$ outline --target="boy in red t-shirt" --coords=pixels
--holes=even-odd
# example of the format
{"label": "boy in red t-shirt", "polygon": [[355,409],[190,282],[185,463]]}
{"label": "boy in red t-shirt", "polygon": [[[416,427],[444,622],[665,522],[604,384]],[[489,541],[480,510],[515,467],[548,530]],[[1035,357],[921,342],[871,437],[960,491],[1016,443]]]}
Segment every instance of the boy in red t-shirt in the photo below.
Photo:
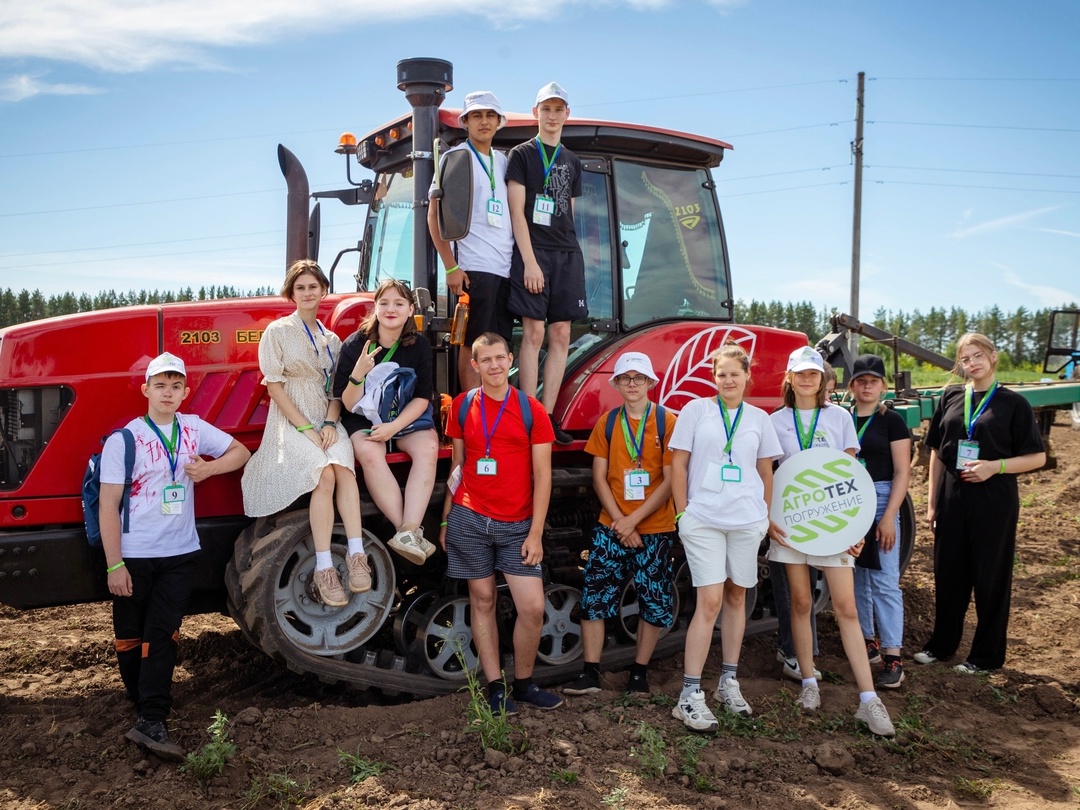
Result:
{"label": "boy in red t-shirt", "polygon": [[[513,358],[505,337],[487,331],[472,343],[472,366],[480,375],[481,387],[454,399],[446,434],[452,439],[453,455],[440,541],[448,556],[447,576],[468,580],[472,633],[481,668],[488,682],[488,700],[493,713],[516,714],[518,702],[542,709],[555,709],[563,700],[533,683],[532,675],[542,630],[545,601],[540,563],[543,557],[542,536],[551,492],[551,445],[554,440],[553,429],[541,404],[533,398],[520,396],[507,379]],[[509,696],[500,663],[495,612],[497,569],[503,573],[517,612],[514,634],[515,683]],[[522,404],[526,401],[531,413],[531,429],[522,414]],[[469,402],[462,425],[457,416],[468,396]]]}
{"label": "boy in red t-shirt", "polygon": [[585,450],[593,456],[593,484],[603,509],[593,535],[581,604],[584,668],[577,680],[562,691],[569,695],[583,695],[600,691],[599,664],[605,635],[604,620],[616,616],[624,583],[633,577],[640,609],[635,660],[627,685],[627,692],[648,693],[647,667],[662,630],[673,624],[673,576],[671,554],[675,525],[671,491],[671,452],[666,442],[675,424],[674,414],[664,413],[662,436],[656,407],[648,400],[648,392],[658,381],[648,355],[629,351],[618,358],[610,382],[620,393],[625,404],[616,410],[609,440],[608,429],[611,412],[604,414],[595,425]]}

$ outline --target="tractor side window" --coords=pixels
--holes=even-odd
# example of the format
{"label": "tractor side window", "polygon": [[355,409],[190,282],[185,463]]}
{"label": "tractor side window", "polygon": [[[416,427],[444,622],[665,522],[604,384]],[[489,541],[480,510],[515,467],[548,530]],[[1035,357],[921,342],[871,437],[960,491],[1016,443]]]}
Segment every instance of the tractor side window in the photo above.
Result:
{"label": "tractor side window", "polygon": [[373,221],[369,266],[364,289],[374,289],[382,279],[391,278],[400,279],[411,285],[413,278],[413,184],[410,170],[409,176],[400,173],[380,175],[369,215]]}
{"label": "tractor side window", "polygon": [[590,320],[614,318],[613,303],[613,286],[610,209],[606,174],[588,169],[590,161],[586,161],[582,181],[582,196],[574,199],[574,215],[575,227],[584,260],[588,312]]}
{"label": "tractor side window", "polygon": [[650,320],[676,317],[722,319],[731,317],[730,309],[720,304],[729,298],[727,271],[720,218],[709,171],[702,169],[659,167],[617,159],[615,166],[624,324],[631,327]]}

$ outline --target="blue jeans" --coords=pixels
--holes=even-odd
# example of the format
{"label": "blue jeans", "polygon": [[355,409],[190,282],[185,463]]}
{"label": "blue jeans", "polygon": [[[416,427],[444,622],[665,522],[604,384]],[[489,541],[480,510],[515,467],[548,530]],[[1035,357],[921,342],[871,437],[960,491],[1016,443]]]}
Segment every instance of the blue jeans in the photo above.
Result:
{"label": "blue jeans", "polygon": [[[903,597],[899,585],[901,548],[899,514],[895,520],[896,543],[888,554],[879,548],[880,571],[855,566],[854,579],[856,603],[861,628],[865,639],[874,639],[876,622],[880,645],[884,648],[901,648],[903,641],[904,615]],[[877,501],[875,520],[880,520],[888,503],[892,488],[892,481],[875,482]]]}

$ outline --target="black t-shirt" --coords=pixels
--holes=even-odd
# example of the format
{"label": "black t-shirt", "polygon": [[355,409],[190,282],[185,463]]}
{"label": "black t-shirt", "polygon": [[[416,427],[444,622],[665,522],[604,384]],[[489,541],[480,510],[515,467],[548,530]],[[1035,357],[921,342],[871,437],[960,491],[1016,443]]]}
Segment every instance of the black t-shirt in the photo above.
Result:
{"label": "black t-shirt", "polygon": [[[533,223],[533,217],[536,195],[544,193],[544,163],[538,149],[539,139],[533,138],[513,148],[509,155],[506,177],[508,184],[513,181],[523,185],[526,191],[525,216],[529,226],[530,239],[534,248],[574,252],[581,252],[575,231],[571,198],[582,196],[582,165],[580,159],[564,147],[559,150],[548,179],[547,195],[553,198],[555,211],[551,218],[551,224],[546,226]],[[549,147],[544,147],[549,158],[553,150]]]}
{"label": "black t-shirt", "polygon": [[[1033,410],[1026,400],[1016,392],[999,386],[986,408],[975,423],[972,438],[979,443],[979,459],[994,460],[1041,452],[1045,449]],[[947,471],[955,476],[959,441],[968,438],[964,423],[964,386],[950,386],[945,391],[931,420],[926,439],[927,446],[936,450]],[[972,414],[978,409],[986,392],[973,392]]]}
{"label": "black t-shirt", "polygon": [[[402,367],[412,368],[417,376],[415,392],[414,396],[430,399],[433,392],[433,370],[432,349],[422,335],[416,335],[415,342],[410,345],[399,345],[390,360]],[[358,331],[347,338],[343,343],[335,373],[333,391],[335,397],[340,398],[346,387],[350,384],[348,378],[361,354],[368,336]],[[350,435],[359,430],[372,427],[372,423],[364,415],[351,413],[342,407],[341,423]],[[385,361],[389,350],[385,348],[378,356],[377,364]]]}
{"label": "black t-shirt", "polygon": [[[859,441],[861,446],[858,457],[866,462],[866,468],[875,482],[892,480],[895,474],[892,455],[891,442],[911,439],[911,434],[903,418],[893,410],[886,409],[884,415],[876,410],[871,421]],[[856,432],[861,429],[871,417],[855,417]]]}

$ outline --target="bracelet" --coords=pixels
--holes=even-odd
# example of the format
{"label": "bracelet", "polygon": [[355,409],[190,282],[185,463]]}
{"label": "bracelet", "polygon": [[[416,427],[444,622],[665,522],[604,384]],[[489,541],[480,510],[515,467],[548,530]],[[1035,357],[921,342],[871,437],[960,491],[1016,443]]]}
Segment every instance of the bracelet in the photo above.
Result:
{"label": "bracelet", "polygon": [[112,566],[106,568],[106,572],[111,574],[116,571],[125,566],[125,560],[120,560],[119,562]]}
{"label": "bracelet", "polygon": [[1000,465],[999,474],[1005,474],[1006,470],[1006,462],[1004,458],[1000,459]]}
{"label": "bracelet", "polygon": [[348,378],[349,383],[356,386],[362,385],[367,377],[363,377],[358,380],[353,378],[351,375]]}
{"label": "bracelet", "polygon": [[445,270],[445,275],[449,275],[456,272],[460,269],[459,265],[454,265],[453,267]]}
{"label": "bracelet", "polygon": [[311,423],[306,425],[302,426],[296,428],[297,431],[302,433],[303,432],[314,429],[314,427]]}
{"label": "bracelet", "polygon": [[685,511],[681,511],[681,512],[676,513],[674,519],[676,523],[682,518],[685,513]]}
{"label": "bracelet", "polygon": [[446,527],[447,525],[447,521],[443,521],[440,523],[440,527]]}
{"label": "bracelet", "polygon": [[334,421],[329,420],[325,420],[322,424],[322,427],[336,427],[337,423]]}

